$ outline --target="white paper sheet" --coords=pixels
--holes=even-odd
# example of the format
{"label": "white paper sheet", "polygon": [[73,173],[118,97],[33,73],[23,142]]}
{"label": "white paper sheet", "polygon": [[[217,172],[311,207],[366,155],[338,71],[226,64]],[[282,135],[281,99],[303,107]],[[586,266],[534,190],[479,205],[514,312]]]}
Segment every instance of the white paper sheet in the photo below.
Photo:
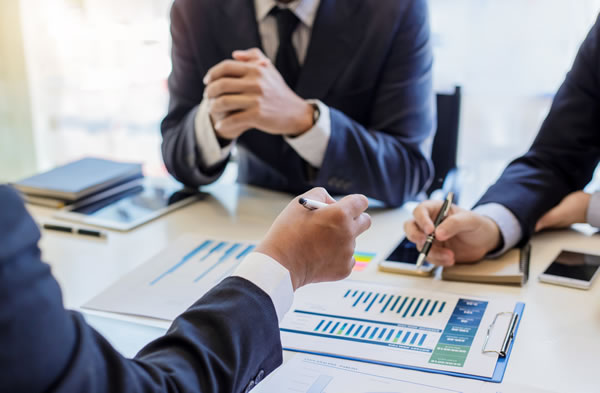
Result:
{"label": "white paper sheet", "polygon": [[311,355],[298,354],[277,370],[254,389],[253,393],[404,393],[478,393],[485,383],[481,381],[471,380],[402,369]]}
{"label": "white paper sheet", "polygon": [[210,289],[232,273],[245,256],[254,249],[254,245],[246,242],[206,239],[193,235],[184,235],[162,252],[125,276],[83,306],[85,308],[118,313],[151,317],[170,321],[183,312]]}

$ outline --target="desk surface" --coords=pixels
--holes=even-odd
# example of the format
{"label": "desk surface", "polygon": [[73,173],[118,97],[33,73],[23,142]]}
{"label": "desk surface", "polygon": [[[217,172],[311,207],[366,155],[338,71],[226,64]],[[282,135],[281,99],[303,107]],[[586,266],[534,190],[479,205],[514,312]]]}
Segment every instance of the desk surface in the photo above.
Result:
{"label": "desk surface", "polygon": [[[506,297],[526,303],[525,312],[504,379],[505,383],[531,386],[558,392],[597,392],[599,388],[597,369],[600,350],[600,284],[596,283],[589,291],[580,290],[539,283],[537,277],[562,248],[585,250],[592,252],[600,252],[600,236],[593,236],[590,231],[550,231],[532,239],[531,280],[524,288],[451,282],[379,272],[375,263],[371,263],[364,272],[352,272],[351,279],[391,284],[403,287],[483,296],[493,298]],[[201,236],[248,239],[258,241],[266,232],[273,220],[289,201],[291,196],[246,186],[218,184],[206,188],[206,198],[127,233],[111,232],[105,241],[51,232],[44,232],[41,245],[44,260],[49,263],[62,288],[65,306],[76,309],[125,274],[156,254],[183,233],[197,233]],[[107,314],[91,314],[86,311],[87,320],[110,340],[112,344],[126,356],[132,356],[146,343],[162,334],[167,324],[156,323],[150,324],[148,319],[131,317],[117,319],[107,318]],[[389,250],[403,235],[402,224],[411,214],[405,209],[371,211],[373,227],[358,239],[356,248],[366,251]],[[48,219],[53,210],[30,206],[30,210],[38,220]]]}

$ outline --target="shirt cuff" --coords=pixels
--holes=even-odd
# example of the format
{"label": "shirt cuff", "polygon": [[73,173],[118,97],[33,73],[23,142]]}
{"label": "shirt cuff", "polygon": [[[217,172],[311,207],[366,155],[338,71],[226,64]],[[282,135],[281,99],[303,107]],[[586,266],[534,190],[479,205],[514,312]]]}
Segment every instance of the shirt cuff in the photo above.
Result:
{"label": "shirt cuff", "polygon": [[593,227],[600,228],[600,192],[595,192],[591,195],[586,215],[588,225],[589,224],[593,226]]}
{"label": "shirt cuff", "polygon": [[200,152],[202,164],[207,168],[209,168],[225,160],[229,155],[233,146],[233,142],[224,147],[221,147],[218,140],[210,118],[209,109],[209,99],[204,98],[199,105],[195,119],[195,132],[197,144]]}
{"label": "shirt cuff", "polygon": [[317,105],[320,113],[319,118],[312,128],[301,135],[296,137],[284,137],[285,141],[306,161],[312,166],[319,169],[322,165],[331,134],[331,120],[329,107],[318,100],[307,100],[308,103]]}
{"label": "shirt cuff", "polygon": [[513,247],[521,240],[522,234],[522,230],[519,221],[509,209],[502,205],[497,203],[489,203],[478,206],[473,209],[474,212],[490,218],[498,225],[503,239],[503,247],[499,250],[489,255],[489,257],[496,257],[501,255]]}
{"label": "shirt cuff", "polygon": [[243,278],[253,283],[266,293],[272,300],[279,321],[280,323],[292,305],[294,293],[289,271],[274,259],[262,253],[254,252],[248,255],[236,269],[233,275]]}

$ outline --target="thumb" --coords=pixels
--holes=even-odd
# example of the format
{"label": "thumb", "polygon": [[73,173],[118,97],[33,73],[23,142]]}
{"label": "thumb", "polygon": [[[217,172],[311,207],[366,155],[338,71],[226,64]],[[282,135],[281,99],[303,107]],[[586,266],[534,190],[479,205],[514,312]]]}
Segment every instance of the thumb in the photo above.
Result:
{"label": "thumb", "polygon": [[316,187],[301,195],[301,197],[303,197],[316,200],[316,201],[323,202],[327,204],[332,204],[336,202],[330,195],[326,189],[321,187]]}
{"label": "thumb", "polygon": [[358,194],[353,194],[345,197],[337,203],[339,207],[343,209],[348,211],[350,215],[354,218],[360,217],[362,213],[365,212],[368,207],[368,199],[364,195]]}

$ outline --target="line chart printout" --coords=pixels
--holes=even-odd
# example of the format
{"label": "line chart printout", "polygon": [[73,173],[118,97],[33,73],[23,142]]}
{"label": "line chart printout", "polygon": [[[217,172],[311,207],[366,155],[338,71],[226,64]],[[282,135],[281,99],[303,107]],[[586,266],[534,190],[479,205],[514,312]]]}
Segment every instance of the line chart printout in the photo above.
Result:
{"label": "line chart printout", "polygon": [[493,375],[498,358],[496,354],[482,353],[487,330],[497,313],[512,311],[517,303],[509,301],[494,301],[443,293],[425,292],[389,286],[351,281],[310,285],[297,291],[293,305],[281,324],[282,343],[285,349],[430,371],[441,371],[489,378]]}
{"label": "line chart printout", "polygon": [[172,320],[184,311],[213,287],[225,278],[232,274],[244,257],[255,249],[254,244],[244,242],[201,238],[195,235],[184,235],[163,251],[120,279],[114,284],[95,297],[83,306],[85,308],[118,313],[143,316],[167,320]]}

